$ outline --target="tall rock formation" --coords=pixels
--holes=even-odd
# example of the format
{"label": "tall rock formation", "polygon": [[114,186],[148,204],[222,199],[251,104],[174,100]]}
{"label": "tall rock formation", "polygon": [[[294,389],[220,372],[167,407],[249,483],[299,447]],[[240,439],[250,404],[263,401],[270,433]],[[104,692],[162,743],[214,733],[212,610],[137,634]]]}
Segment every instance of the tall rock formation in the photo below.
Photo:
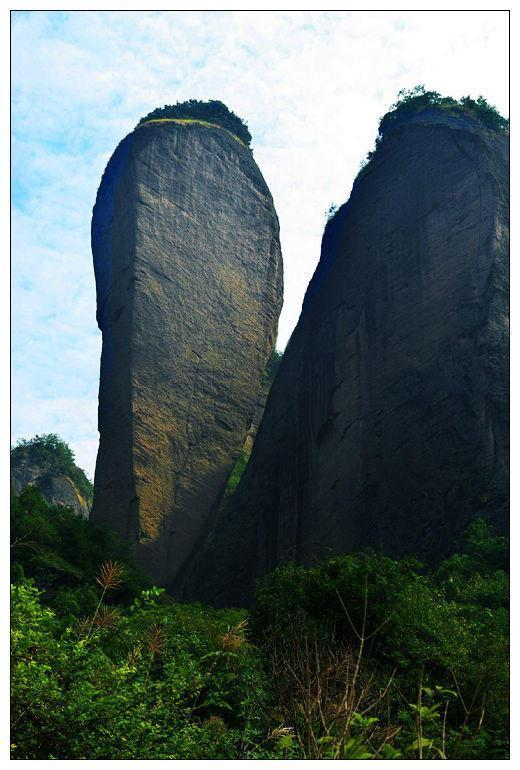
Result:
{"label": "tall rock formation", "polygon": [[325,228],[320,261],[307,292],[301,316],[287,348],[268,400],[253,452],[239,486],[185,584],[185,596],[225,604],[244,604],[250,600],[256,578],[288,559],[310,564],[316,558],[369,546],[395,556],[413,554],[432,562],[451,551],[456,534],[480,511],[488,515],[501,531],[507,527],[508,453],[508,138],[467,116],[431,108],[405,121],[396,121],[356,181],[351,196]]}
{"label": "tall rock formation", "polygon": [[92,241],[97,289],[97,321],[103,333],[99,402],[100,445],[97,459],[92,517],[136,543],[137,558],[153,580],[174,590],[209,525],[252,421],[263,371],[273,348],[282,300],[282,268],[278,222],[271,195],[248,147],[228,130],[195,121],[160,120],[143,123],[120,143],[106,167],[93,212]]}

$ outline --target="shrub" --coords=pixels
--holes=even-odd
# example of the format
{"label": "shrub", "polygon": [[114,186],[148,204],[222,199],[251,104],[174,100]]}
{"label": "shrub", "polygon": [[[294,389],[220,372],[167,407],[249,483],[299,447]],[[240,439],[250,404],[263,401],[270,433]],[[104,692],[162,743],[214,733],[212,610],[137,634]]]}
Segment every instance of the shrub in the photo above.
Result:
{"label": "shrub", "polygon": [[[223,501],[235,492],[249,460],[250,456],[250,451],[244,447],[241,451],[229,477],[226,486]],[[274,349],[262,374],[262,384],[268,393],[273,383],[282,360],[283,356],[283,352]]]}
{"label": "shrub", "polygon": [[334,203],[331,203],[329,207],[325,213],[325,219],[326,223],[333,219],[338,210],[338,205]]}
{"label": "shrub", "polygon": [[263,380],[270,388],[274,380],[280,366],[283,356],[283,352],[275,349],[272,353],[267,364],[266,368],[263,373]]}
{"label": "shrub", "polygon": [[[478,520],[469,527],[461,545],[462,551],[431,573],[415,561],[398,561],[368,553],[336,557],[311,568],[291,564],[279,568],[261,581],[251,613],[251,638],[263,648],[270,662],[274,691],[284,686],[280,654],[289,672],[295,667],[295,648],[302,649],[302,633],[306,644],[334,651],[359,649],[361,637],[366,639],[361,653],[365,675],[381,692],[392,677],[392,686],[388,691],[388,719],[400,729],[395,747],[403,753],[417,741],[417,712],[410,713],[410,704],[419,709],[417,692],[425,709],[450,702],[443,732],[437,718],[432,715],[430,755],[439,749],[452,757],[465,757],[478,745],[483,757],[504,756],[507,752],[508,656],[507,576],[503,568],[507,541],[494,535],[486,523]],[[317,674],[306,664],[312,680]],[[312,692],[308,681],[303,689]],[[377,710],[372,716],[382,719]]]}
{"label": "shrub", "polygon": [[217,125],[228,130],[249,147],[252,139],[246,123],[220,101],[216,100],[202,101],[192,99],[187,101],[174,104],[155,109],[139,120],[139,125],[151,120],[169,118],[203,120]]}
{"label": "shrub", "polygon": [[148,587],[133,563],[127,546],[111,534],[76,516],[67,508],[48,505],[37,489],[30,487],[12,501],[13,572],[11,625],[12,639],[12,757],[18,759],[118,759],[235,758],[269,756],[272,744],[268,739],[268,718],[256,708],[253,694],[265,689],[258,650],[245,639],[244,610],[215,610],[198,605],[175,605],[161,589]]}
{"label": "shrub", "polygon": [[420,112],[433,108],[439,109],[451,115],[460,117],[466,115],[478,121],[487,129],[501,133],[509,132],[509,120],[503,117],[493,105],[489,104],[484,97],[480,96],[475,100],[468,96],[463,97],[459,100],[449,97],[443,97],[439,92],[426,90],[424,85],[420,84],[411,89],[403,89],[399,91],[397,100],[380,120],[374,150],[370,151],[361,163],[358,179],[362,175],[368,163],[372,160],[386,135],[394,128]]}
{"label": "shrub", "polygon": [[96,596],[92,586],[92,576],[96,574],[101,563],[111,560],[117,561],[125,565],[126,581],[115,594],[118,601],[126,602],[147,585],[146,577],[134,566],[130,545],[122,541],[112,532],[96,525],[92,522],[76,516],[72,510],[64,506],[49,505],[37,488],[29,486],[19,496],[13,495],[11,502],[11,559],[12,579],[32,578],[38,588],[45,590],[45,599],[55,608],[61,607],[62,614],[73,615],[89,611],[96,602]]}
{"label": "shrub", "polygon": [[427,109],[434,107],[455,115],[469,115],[482,123],[485,127],[498,132],[507,131],[509,127],[509,121],[501,116],[497,109],[488,103],[484,97],[480,96],[475,100],[468,96],[462,97],[459,101],[449,97],[444,97],[436,91],[427,91],[423,85],[417,85],[412,90],[403,89],[399,92],[397,101],[392,105],[390,109],[381,119],[379,125],[379,135],[382,137],[397,123]]}
{"label": "shrub", "polygon": [[235,464],[227,482],[224,495],[224,498],[226,498],[233,494],[234,494],[249,460],[250,454],[245,448],[243,448]]}
{"label": "shrub", "polygon": [[[226,759],[268,754],[261,746],[266,734],[266,717],[255,712],[251,687],[262,688],[262,678],[255,649],[247,643],[240,628],[243,612],[215,611],[197,606],[159,605],[159,591],[142,593],[130,609],[112,610],[110,622],[90,625],[88,621],[64,628],[56,613],[42,604],[42,594],[30,582],[24,581],[12,587],[12,757],[18,759],[205,759]],[[225,638],[234,638],[233,650],[222,643]]]}
{"label": "shrub", "polygon": [[495,535],[484,519],[475,519],[461,539],[459,552],[431,572],[415,561],[398,561],[369,553],[336,557],[311,568],[288,564],[263,579],[250,615],[239,609],[218,610],[198,604],[177,604],[160,589],[143,583],[125,544],[64,508],[47,504],[37,489],[29,488],[13,499],[12,674],[12,756],[17,759],[55,759],[434,758],[507,758],[508,681],[507,539]]}

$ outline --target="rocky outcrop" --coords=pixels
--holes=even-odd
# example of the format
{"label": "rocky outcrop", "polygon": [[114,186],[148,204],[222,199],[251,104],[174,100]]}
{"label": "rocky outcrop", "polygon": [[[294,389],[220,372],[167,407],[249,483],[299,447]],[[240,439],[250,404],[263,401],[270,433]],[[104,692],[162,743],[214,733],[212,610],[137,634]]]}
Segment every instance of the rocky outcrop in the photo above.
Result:
{"label": "rocky outcrop", "polygon": [[186,582],[185,597],[208,600],[218,604],[244,604],[250,600],[256,578],[288,559],[310,564],[315,558],[369,547],[394,556],[414,555],[433,562],[451,552],[457,534],[477,512],[487,515],[502,532],[507,526],[508,458],[508,138],[468,118],[448,116],[436,109],[396,125],[384,138],[374,156],[356,180],[351,196],[325,228],[320,261],[307,292],[300,320],[292,336],[270,395],[250,460],[235,495],[228,504]]}
{"label": "rocky outcrop", "polygon": [[72,508],[79,517],[88,518],[90,508],[89,501],[70,477],[62,474],[57,474],[48,467],[34,463],[30,458],[19,458],[11,462],[11,486],[15,494],[19,494],[28,486],[34,486],[38,488],[48,503],[52,505],[63,505]]}
{"label": "rocky outcrop", "polygon": [[176,591],[193,555],[210,525],[229,476],[253,419],[262,373],[273,348],[282,300],[282,269],[278,222],[270,193],[248,147],[225,129],[189,122],[144,123],[122,141],[109,162],[101,183],[93,213],[92,242],[97,289],[97,319],[103,334],[99,403],[100,446],[97,459],[92,517],[135,543],[138,559],[153,580]]}

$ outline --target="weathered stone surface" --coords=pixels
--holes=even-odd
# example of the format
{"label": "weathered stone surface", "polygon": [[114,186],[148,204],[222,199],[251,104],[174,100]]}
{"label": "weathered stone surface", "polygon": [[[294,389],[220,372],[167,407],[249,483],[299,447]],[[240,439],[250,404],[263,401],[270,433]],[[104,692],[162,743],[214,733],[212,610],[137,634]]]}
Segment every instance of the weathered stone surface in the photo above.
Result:
{"label": "weathered stone surface", "polygon": [[15,493],[19,494],[28,486],[36,486],[48,503],[53,504],[68,506],[74,510],[78,516],[89,518],[89,504],[75,484],[68,476],[52,474],[49,469],[36,464],[28,460],[22,460],[11,464],[11,485]]}
{"label": "weathered stone surface", "polygon": [[279,351],[274,351],[266,368],[263,373],[259,390],[258,390],[253,419],[245,440],[243,449],[246,455],[250,456],[262,418],[268,394],[273,383],[279,366],[282,355]]}
{"label": "weathered stone surface", "polygon": [[502,532],[507,526],[508,457],[508,137],[486,130],[473,120],[447,119],[434,109],[389,133],[355,184],[349,201],[339,210],[324,232],[320,263],[309,286],[301,317],[282,360],[246,471],[191,574],[185,596],[227,605],[248,603],[257,577],[288,559],[310,564],[314,558],[369,547],[394,556],[413,554],[432,562],[450,552],[456,535],[477,512],[486,513]]}
{"label": "weathered stone surface", "polygon": [[93,517],[136,543],[138,558],[153,580],[178,592],[184,571],[210,523],[253,418],[262,373],[273,347],[282,299],[282,270],[278,221],[269,191],[249,149],[225,130],[192,124],[144,124],[123,140],[108,163],[93,212],[92,239],[98,298],[98,322],[103,334],[99,404],[100,444],[96,467]]}

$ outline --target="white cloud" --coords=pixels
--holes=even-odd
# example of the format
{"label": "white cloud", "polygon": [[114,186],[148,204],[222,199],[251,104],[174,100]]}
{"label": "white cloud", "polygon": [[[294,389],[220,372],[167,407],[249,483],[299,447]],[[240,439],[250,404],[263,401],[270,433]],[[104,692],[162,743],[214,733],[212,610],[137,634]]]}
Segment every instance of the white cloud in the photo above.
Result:
{"label": "white cloud", "polygon": [[91,475],[96,445],[96,409],[100,340],[95,324],[95,293],[89,238],[91,211],[100,177],[111,151],[142,115],[159,105],[187,98],[218,98],[247,120],[252,133],[255,157],[270,187],[280,219],[285,266],[285,304],[280,322],[279,343],[284,346],[297,320],[305,289],[318,260],[325,212],[331,202],[341,203],[346,199],[362,158],[374,143],[378,119],[395,99],[398,89],[421,83],[452,96],[483,94],[505,114],[507,110],[507,16],[505,12],[91,12],[15,14],[12,31],[13,155],[14,194],[13,225],[13,428],[16,437],[55,430],[68,440]]}

